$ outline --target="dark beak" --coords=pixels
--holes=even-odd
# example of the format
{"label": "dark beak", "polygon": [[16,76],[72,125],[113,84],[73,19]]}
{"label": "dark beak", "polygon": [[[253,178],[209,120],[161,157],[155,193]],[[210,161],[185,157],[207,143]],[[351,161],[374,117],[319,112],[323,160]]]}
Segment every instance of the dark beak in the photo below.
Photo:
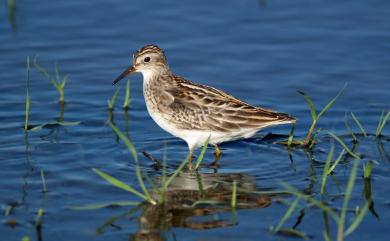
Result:
{"label": "dark beak", "polygon": [[135,70],[135,69],[133,65],[132,65],[123,72],[114,80],[112,84],[114,85],[118,83],[121,80],[130,74],[136,71]]}

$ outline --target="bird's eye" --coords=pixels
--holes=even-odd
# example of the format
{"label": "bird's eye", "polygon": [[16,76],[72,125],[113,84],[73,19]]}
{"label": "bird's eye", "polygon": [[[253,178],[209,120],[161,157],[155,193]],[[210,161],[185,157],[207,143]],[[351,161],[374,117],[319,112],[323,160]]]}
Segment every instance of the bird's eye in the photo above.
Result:
{"label": "bird's eye", "polygon": [[150,61],[150,57],[145,57],[144,60],[144,62],[149,62]]}

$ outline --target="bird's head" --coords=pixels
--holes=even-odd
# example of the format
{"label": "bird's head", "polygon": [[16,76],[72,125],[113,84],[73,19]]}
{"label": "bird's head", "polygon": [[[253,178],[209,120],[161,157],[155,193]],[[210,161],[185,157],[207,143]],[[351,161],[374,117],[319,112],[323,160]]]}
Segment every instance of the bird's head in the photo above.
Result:
{"label": "bird's head", "polygon": [[139,72],[145,75],[155,74],[169,69],[165,55],[162,49],[155,45],[147,45],[134,53],[132,65],[128,68],[122,73],[114,80],[113,85],[114,85],[127,76],[135,72]]}

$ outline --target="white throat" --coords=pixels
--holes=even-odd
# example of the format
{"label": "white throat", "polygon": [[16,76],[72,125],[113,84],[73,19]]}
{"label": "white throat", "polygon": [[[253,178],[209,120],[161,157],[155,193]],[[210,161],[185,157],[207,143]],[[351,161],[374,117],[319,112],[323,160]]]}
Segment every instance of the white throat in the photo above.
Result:
{"label": "white throat", "polygon": [[145,69],[147,70],[143,70],[142,72],[144,85],[157,77],[159,73],[157,71],[149,69]]}

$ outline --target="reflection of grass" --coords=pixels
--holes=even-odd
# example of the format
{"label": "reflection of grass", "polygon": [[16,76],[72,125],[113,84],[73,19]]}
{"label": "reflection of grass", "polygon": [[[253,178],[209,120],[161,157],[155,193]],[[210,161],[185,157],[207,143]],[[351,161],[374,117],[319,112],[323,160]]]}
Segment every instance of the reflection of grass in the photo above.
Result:
{"label": "reflection of grass", "polygon": [[27,132],[28,128],[29,121],[30,103],[29,88],[30,70],[30,62],[29,55],[26,60],[26,67],[27,71],[26,78],[26,87],[25,85],[26,91],[26,95],[25,112],[25,124],[24,128]]}
{"label": "reflection of grass", "polygon": [[[285,183],[282,184],[287,191],[296,196],[296,200],[292,203],[279,223],[276,228],[271,227],[271,231],[277,233],[281,230],[283,225],[293,213],[298,205],[299,201],[302,200],[306,201],[311,206],[315,206],[321,209],[326,215],[333,218],[337,225],[337,241],[342,241],[353,232],[355,231],[362,221],[369,208],[371,201],[367,200],[363,208],[355,209],[357,210],[355,216],[349,226],[346,222],[347,218],[347,213],[349,209],[349,203],[356,180],[360,159],[355,159],[351,170],[345,192],[341,210],[338,212],[321,199],[317,199],[311,195],[309,195]],[[322,176],[321,193],[323,196],[326,183],[326,177],[331,174],[334,168],[330,163],[333,158],[334,147],[331,147],[325,165]],[[326,241],[331,240],[329,226],[327,226],[323,234]],[[371,174],[371,166],[365,166],[365,176],[369,177]],[[351,154],[349,149],[345,149],[346,145],[341,143],[340,144],[344,147],[342,154],[346,152]],[[341,156],[340,155],[334,163],[339,163]],[[351,156],[357,156],[354,152]]]}
{"label": "reflection of grass", "polygon": [[42,190],[44,193],[48,192],[46,184],[45,175],[44,177],[44,172],[42,169],[40,172],[42,184]]}
{"label": "reflection of grass", "polygon": [[64,104],[65,102],[65,86],[68,79],[68,75],[66,75],[63,77],[61,77],[59,72],[59,68],[57,64],[55,64],[55,77],[52,77],[47,71],[47,70],[40,65],[38,63],[36,57],[34,60],[34,65],[38,70],[40,72],[51,82],[58,92],[59,94],[59,102],[60,104]]}
{"label": "reflection of grass", "polygon": [[16,4],[16,0],[7,0],[7,4],[8,16],[9,21],[13,30],[16,30],[16,25],[15,14]]}

